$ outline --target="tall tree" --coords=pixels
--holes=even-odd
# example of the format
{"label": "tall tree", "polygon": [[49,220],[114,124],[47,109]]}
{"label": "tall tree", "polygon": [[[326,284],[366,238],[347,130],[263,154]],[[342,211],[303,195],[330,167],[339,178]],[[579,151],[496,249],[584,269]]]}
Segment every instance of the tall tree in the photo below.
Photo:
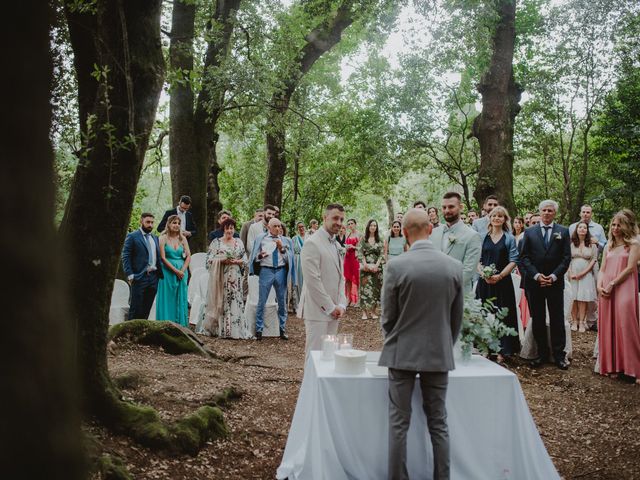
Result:
{"label": "tall tree", "polygon": [[283,184],[287,166],[285,142],[286,142],[286,122],[285,117],[292,97],[301,80],[319,58],[339,42],[343,31],[355,21],[357,9],[355,0],[341,0],[336,9],[325,14],[316,26],[311,29],[305,36],[305,42],[295,55],[293,64],[286,69],[284,74],[280,81],[282,87],[276,90],[271,99],[271,110],[268,116],[266,131],[267,161],[267,171],[264,198],[265,204],[272,204],[281,207]]}
{"label": "tall tree", "polygon": [[196,7],[193,2],[183,0],[175,2],[172,20],[171,49],[171,63],[172,79],[170,113],[170,160],[173,196],[177,199],[181,194],[190,193],[194,204],[194,219],[198,227],[198,233],[192,243],[192,250],[206,250],[207,231],[213,228],[218,211],[222,208],[219,192],[218,177],[220,169],[217,161],[216,148],[218,137],[216,126],[222,112],[227,83],[221,72],[222,66],[228,54],[235,16],[242,0],[215,0],[212,11],[206,23],[205,36],[207,43],[200,89],[194,104],[194,92],[192,80],[194,63],[193,52],[194,27]]}
{"label": "tall tree", "polygon": [[77,329],[78,359],[86,407],[107,424],[125,426],[128,411],[109,375],[107,365],[107,335],[110,298],[138,182],[163,83],[164,62],[161,49],[160,32],[161,0],[99,1],[85,4],[70,0],[64,4],[74,55],[74,65],[77,77],[80,128],[84,141],[60,231],[68,252],[72,315]]}
{"label": "tall tree", "polygon": [[520,110],[519,102],[522,91],[521,87],[516,83],[513,71],[513,57],[514,53],[516,0],[495,0],[498,19],[492,39],[492,53],[488,69],[482,76],[477,88],[482,97],[482,112],[474,121],[472,135],[478,139],[480,146],[480,164],[474,196],[479,205],[483,203],[485,197],[491,194],[497,195],[504,206],[511,212],[516,213],[513,197],[513,164],[514,160],[513,143],[515,117]]}
{"label": "tall tree", "polygon": [[32,0],[15,4],[12,9],[12,21],[7,23],[0,36],[5,44],[13,44],[5,53],[5,59],[13,66],[11,75],[0,80],[3,91],[11,92],[3,103],[6,120],[3,124],[3,155],[8,161],[6,171],[0,177],[0,199],[6,205],[15,205],[18,201],[23,214],[12,216],[11,227],[14,232],[27,232],[17,242],[12,235],[4,235],[0,245],[3,250],[12,253],[5,259],[5,266],[12,274],[12,280],[4,286],[5,312],[9,321],[3,323],[5,339],[0,355],[0,374],[3,384],[0,466],[3,478],[19,479],[54,478],[83,479],[79,420],[77,412],[75,376],[72,359],[73,346],[70,318],[66,309],[66,292],[59,245],[54,226],[55,207],[53,153],[49,137],[51,126],[51,92],[52,70],[49,33],[53,16],[49,2]]}

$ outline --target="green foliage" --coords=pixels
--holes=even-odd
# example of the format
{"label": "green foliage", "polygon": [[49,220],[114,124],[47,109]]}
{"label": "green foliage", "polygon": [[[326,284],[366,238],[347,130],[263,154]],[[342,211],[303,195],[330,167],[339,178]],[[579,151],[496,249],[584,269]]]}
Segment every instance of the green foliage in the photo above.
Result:
{"label": "green foliage", "polygon": [[505,336],[516,336],[518,333],[512,328],[507,326],[501,320],[505,318],[508,314],[508,308],[499,308],[494,305],[491,299],[484,301],[474,298],[472,294],[468,294],[465,298],[464,305],[463,320],[459,340],[462,350],[463,357],[469,358],[474,348],[481,354],[486,356],[500,351],[500,339]]}

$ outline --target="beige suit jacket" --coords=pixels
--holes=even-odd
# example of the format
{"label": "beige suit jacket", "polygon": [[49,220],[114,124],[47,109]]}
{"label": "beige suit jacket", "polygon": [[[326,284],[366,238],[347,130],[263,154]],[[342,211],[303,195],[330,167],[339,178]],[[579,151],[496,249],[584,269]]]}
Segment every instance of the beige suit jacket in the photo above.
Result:
{"label": "beige suit jacket", "polygon": [[386,336],[380,359],[378,364],[392,368],[420,372],[444,372],[455,368],[452,347],[458,336],[462,322],[464,294],[463,285],[463,267],[461,263],[436,249],[434,245],[428,242],[417,243],[408,251],[390,261],[385,268],[382,296],[381,326]]}
{"label": "beige suit jacket", "polygon": [[301,252],[301,262],[304,281],[297,312],[297,316],[306,320],[323,321],[334,320],[330,315],[337,305],[346,306],[345,284],[342,259],[338,253],[336,247],[329,240],[329,234],[321,227],[317,232],[308,238],[305,242]]}

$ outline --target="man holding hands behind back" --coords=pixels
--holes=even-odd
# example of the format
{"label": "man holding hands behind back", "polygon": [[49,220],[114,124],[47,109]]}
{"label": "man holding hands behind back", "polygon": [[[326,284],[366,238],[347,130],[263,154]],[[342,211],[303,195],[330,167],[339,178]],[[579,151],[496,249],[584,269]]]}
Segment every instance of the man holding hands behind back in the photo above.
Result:
{"label": "man holding hands behind back", "polygon": [[464,290],[463,285],[463,267],[461,262],[448,256],[435,247],[429,240],[432,229],[427,213],[423,210],[412,209],[405,216],[403,222],[403,233],[410,247],[408,251],[390,261],[385,269],[383,286],[381,323],[385,338],[379,364],[388,367],[389,385],[389,479],[404,480],[409,478],[406,463],[406,439],[411,417],[411,400],[417,373],[420,377],[423,405],[433,449],[433,478],[438,480],[449,479],[450,463],[449,442],[445,403],[448,383],[448,371],[454,369],[453,344],[457,339],[462,323]]}

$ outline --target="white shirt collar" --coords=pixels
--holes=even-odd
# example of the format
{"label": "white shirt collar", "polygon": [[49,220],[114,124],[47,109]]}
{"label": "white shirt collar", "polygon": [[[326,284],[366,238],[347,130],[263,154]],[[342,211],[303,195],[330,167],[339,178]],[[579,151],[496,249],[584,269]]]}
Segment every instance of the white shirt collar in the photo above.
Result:
{"label": "white shirt collar", "polygon": [[545,231],[544,227],[549,227],[553,228],[554,224],[553,220],[549,225],[545,225],[542,221],[539,223],[541,230],[542,228],[543,232]]}

